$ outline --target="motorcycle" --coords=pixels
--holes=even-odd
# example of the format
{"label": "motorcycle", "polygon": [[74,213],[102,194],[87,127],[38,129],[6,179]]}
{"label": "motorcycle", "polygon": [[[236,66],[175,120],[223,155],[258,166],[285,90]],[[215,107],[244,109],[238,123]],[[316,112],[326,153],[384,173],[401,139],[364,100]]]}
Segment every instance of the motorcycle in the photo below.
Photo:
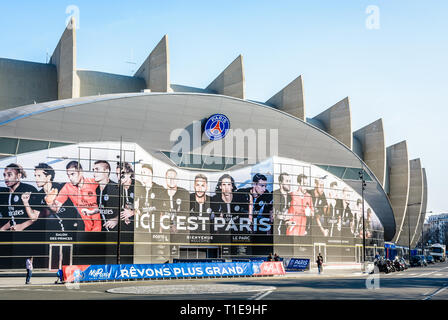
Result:
{"label": "motorcycle", "polygon": [[388,259],[386,259],[386,262],[389,268],[390,272],[395,272],[396,270],[392,261]]}
{"label": "motorcycle", "polygon": [[377,257],[379,258],[375,258],[374,263],[375,267],[377,267],[379,271],[379,272],[383,272],[387,274],[387,273],[391,272],[391,270],[386,261],[387,260],[382,257]]}
{"label": "motorcycle", "polygon": [[394,266],[396,271],[402,271],[404,270],[404,266],[401,263],[398,258],[395,258],[394,262],[393,260],[393,264]]}

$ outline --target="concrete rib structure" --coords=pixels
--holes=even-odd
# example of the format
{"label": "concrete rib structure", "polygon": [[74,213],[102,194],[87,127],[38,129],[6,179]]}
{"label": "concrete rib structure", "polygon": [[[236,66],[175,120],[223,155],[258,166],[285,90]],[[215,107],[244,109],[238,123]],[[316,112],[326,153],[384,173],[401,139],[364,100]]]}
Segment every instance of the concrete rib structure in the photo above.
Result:
{"label": "concrete rib structure", "polygon": [[243,66],[243,60],[242,55],[239,55],[231,64],[227,66],[225,70],[204,89],[212,93],[225,95],[242,99],[245,99],[245,80]]}
{"label": "concrete rib structure", "polygon": [[348,96],[334,105],[313,118],[317,120],[322,123],[325,127],[325,131],[346,145],[348,148],[352,149],[353,142],[353,138],[351,120],[351,113],[349,100]]}
{"label": "concrete rib structure", "polygon": [[357,139],[361,143],[362,158],[372,171],[384,187],[386,172],[386,154],[385,137],[382,118],[358,130],[353,133],[354,139]]}
{"label": "concrete rib structure", "polygon": [[66,99],[79,97],[79,79],[76,73],[76,20],[72,17],[68,25],[62,35],[58,43],[50,60],[50,64],[56,65],[57,74],[58,92],[58,99]]}
{"label": "concrete rib structure", "polygon": [[277,109],[288,113],[304,121],[305,121],[305,109],[304,100],[303,83],[302,76],[300,76],[294,80],[268,100],[267,99],[266,104],[271,106]]}
{"label": "concrete rib structure", "polygon": [[156,46],[144,62],[137,71],[134,76],[135,77],[144,78],[146,85],[146,89],[149,89],[153,92],[170,92],[170,70],[169,55],[168,38],[166,34]]}
{"label": "concrete rib structure", "polygon": [[[221,95],[245,100],[245,79],[242,55],[239,56],[204,89],[170,83],[170,65],[168,39],[167,34],[162,38],[133,76],[128,76],[88,70],[76,70],[76,21],[72,18],[63,33],[48,64],[37,63],[7,59],[0,59],[0,110],[9,109],[14,107],[25,106],[22,110],[34,109],[27,104],[48,102],[46,106],[57,105],[57,99],[73,99],[74,105],[85,101],[100,100],[108,94],[139,94],[144,90],[163,93],[186,93],[202,95]],[[299,76],[262,104],[306,122],[326,132],[355,153],[359,157],[350,163],[351,167],[367,166],[379,183],[376,188],[387,192],[395,216],[386,221],[395,225],[396,231],[393,239],[389,230],[388,235],[392,241],[408,246],[407,216],[411,221],[411,236],[413,245],[418,241],[423,222],[419,216],[415,222],[416,212],[426,212],[427,193],[426,174],[425,169],[421,169],[421,183],[417,182],[418,169],[413,168],[419,158],[409,162],[406,141],[391,146],[386,149],[384,127],[382,118],[352,133],[350,102],[348,96],[310,120],[306,118],[304,98],[303,79]],[[2,131],[5,136],[18,134],[14,126],[3,126]],[[421,189],[421,209],[411,208],[409,204],[418,203],[419,185]],[[34,137],[34,133],[22,127],[22,134],[26,133],[29,138]],[[253,114],[266,111],[254,108]],[[39,116],[28,121],[40,122]],[[66,137],[60,136],[61,140],[71,140]],[[353,180],[353,186],[360,182]],[[101,96],[96,98],[87,98],[92,96]],[[177,96],[169,99],[181,99]],[[349,166],[344,162],[339,165]]]}
{"label": "concrete rib structure", "polygon": [[400,244],[407,245],[408,243],[408,229],[405,221],[409,190],[409,163],[407,145],[407,141],[403,141],[387,148],[387,164],[389,171],[389,196],[393,209],[396,222],[396,234],[392,241]]}
{"label": "concrete rib structure", "polygon": [[420,159],[414,159],[409,161],[410,165],[410,173],[409,194],[406,215],[409,215],[411,246],[414,241],[416,231],[419,221],[422,210],[423,190],[423,177],[421,163]]}
{"label": "concrete rib structure", "polygon": [[425,168],[422,168],[422,199],[421,210],[419,216],[419,220],[413,236],[413,241],[411,241],[411,246],[415,246],[420,239],[421,239],[421,235],[425,219],[426,219],[427,201],[427,194],[428,190],[426,172]]}

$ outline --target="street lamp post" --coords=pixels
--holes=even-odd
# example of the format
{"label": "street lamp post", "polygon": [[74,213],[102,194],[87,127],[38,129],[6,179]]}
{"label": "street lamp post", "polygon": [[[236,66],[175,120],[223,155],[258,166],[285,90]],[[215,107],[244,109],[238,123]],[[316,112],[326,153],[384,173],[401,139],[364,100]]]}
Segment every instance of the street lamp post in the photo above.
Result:
{"label": "street lamp post", "polygon": [[363,234],[363,262],[365,268],[366,256],[366,247],[365,228],[364,209],[364,192],[366,185],[366,183],[364,179],[364,172],[363,167],[361,171],[359,171],[359,176],[362,183],[362,188],[361,192],[362,198],[362,214]]}
{"label": "street lamp post", "polygon": [[[410,217],[408,210],[406,213],[407,217],[408,231],[408,245],[409,243],[408,252],[409,255],[408,258],[410,264],[411,252],[411,245],[410,228]],[[419,203],[412,203],[407,205],[408,207],[414,205],[421,205],[421,202],[417,202]],[[423,252],[422,253],[423,255]]]}
{"label": "street lamp post", "polygon": [[425,216],[423,216],[427,213],[432,213],[432,211],[427,211],[429,212],[423,212],[421,213],[422,217],[420,218],[423,218],[422,228],[421,241],[422,255],[424,255],[424,222]]}

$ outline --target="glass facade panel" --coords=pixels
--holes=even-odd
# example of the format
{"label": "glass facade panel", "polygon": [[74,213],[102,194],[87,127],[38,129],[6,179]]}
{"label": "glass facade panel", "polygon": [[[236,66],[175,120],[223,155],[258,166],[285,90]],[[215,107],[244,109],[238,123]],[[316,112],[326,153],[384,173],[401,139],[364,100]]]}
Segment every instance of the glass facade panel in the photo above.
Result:
{"label": "glass facade panel", "polygon": [[20,139],[17,154],[25,153],[39,150],[48,149],[49,145],[49,142],[47,141],[34,140]]}
{"label": "glass facade panel", "polygon": [[7,154],[16,154],[18,139],[12,138],[0,138],[0,153]]}

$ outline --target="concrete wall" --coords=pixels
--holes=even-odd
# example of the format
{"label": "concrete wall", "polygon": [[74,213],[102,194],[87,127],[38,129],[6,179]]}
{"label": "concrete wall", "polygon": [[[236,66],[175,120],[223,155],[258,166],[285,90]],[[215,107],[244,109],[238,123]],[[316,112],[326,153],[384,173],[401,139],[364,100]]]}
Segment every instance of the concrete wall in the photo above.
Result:
{"label": "concrete wall", "polygon": [[214,80],[209,84],[205,90],[215,93],[238,98],[245,99],[245,81],[243,67],[243,62],[241,54]]}
{"label": "concrete wall", "polygon": [[364,161],[374,173],[377,178],[382,184],[384,186],[385,182],[386,166],[386,156],[385,137],[382,119],[376,121],[354,132],[353,136],[361,142],[362,148],[362,158]]}
{"label": "concrete wall", "polygon": [[290,114],[304,121],[305,121],[305,107],[304,102],[303,81],[301,76],[300,76],[290,83],[283,89],[276,94],[267,101],[266,102],[267,105],[270,105],[277,109],[281,110]]}
{"label": "concrete wall", "polygon": [[146,84],[146,88],[151,90],[153,92],[166,92],[170,91],[170,73],[169,54],[168,39],[166,34],[160,41],[137,71],[134,76],[139,78],[143,78]]}
{"label": "concrete wall", "polygon": [[146,85],[144,79],[100,72],[83,70],[76,71],[80,81],[80,97],[102,94],[119,93],[136,92],[140,92],[146,88]]}
{"label": "concrete wall", "polygon": [[392,241],[405,245],[408,245],[408,229],[405,221],[409,190],[409,181],[410,179],[408,154],[406,141],[402,141],[387,148],[387,165],[389,168],[389,186],[390,190],[389,197],[393,209],[396,222],[396,233]]}
{"label": "concrete wall", "polygon": [[352,143],[353,135],[352,137],[351,114],[349,100],[348,96],[323,112],[316,116],[314,118],[320,121],[324,124],[326,128],[328,133],[343,143],[349,148],[352,149]]}
{"label": "concrete wall", "polygon": [[57,100],[57,75],[55,66],[49,64],[37,63],[0,58],[0,110],[2,110],[28,104]]}

